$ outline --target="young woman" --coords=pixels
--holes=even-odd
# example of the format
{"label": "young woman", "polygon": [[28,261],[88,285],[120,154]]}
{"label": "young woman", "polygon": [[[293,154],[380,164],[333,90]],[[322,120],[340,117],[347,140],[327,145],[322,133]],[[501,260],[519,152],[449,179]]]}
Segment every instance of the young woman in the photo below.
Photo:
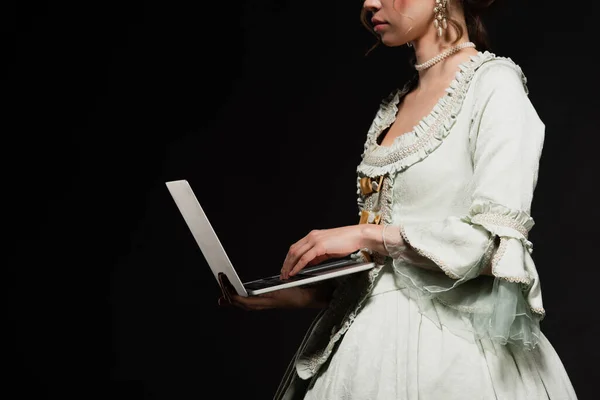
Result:
{"label": "young woman", "polygon": [[375,261],[375,269],[314,287],[294,288],[248,298],[233,295],[233,305],[249,309],[280,307],[322,307],[276,393],[276,399],[403,399],[438,400],[491,399],[577,399],[561,360],[539,327],[544,315],[539,277],[531,257],[532,243],[526,238],[534,223],[530,211],[546,128],[529,100],[524,73],[512,60],[488,52],[480,12],[492,2],[473,0],[365,0],[362,20],[385,46],[411,45],[415,55],[416,76],[382,103],[368,132],[357,180],[360,224],[312,232],[291,246],[280,273],[284,279],[319,261],[349,255]]}

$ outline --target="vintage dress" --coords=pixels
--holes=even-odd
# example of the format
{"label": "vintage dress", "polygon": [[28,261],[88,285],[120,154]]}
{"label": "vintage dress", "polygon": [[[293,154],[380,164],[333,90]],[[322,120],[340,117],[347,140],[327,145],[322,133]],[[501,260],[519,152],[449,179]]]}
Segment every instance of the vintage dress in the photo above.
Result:
{"label": "vintage dress", "polygon": [[[372,270],[340,279],[329,307],[317,316],[286,373],[276,394],[275,399],[426,399],[507,399],[577,399],[561,360],[538,326],[545,315],[539,278],[531,255],[533,247],[527,236],[534,223],[530,211],[546,129],[528,98],[526,79],[519,66],[511,60],[481,51],[461,65],[447,92],[411,132],[401,135],[388,147],[380,146],[376,139],[395,119],[399,102],[414,80],[382,102],[368,133],[357,178],[359,209],[380,218],[383,223],[399,226],[404,240],[438,270],[432,271],[415,265],[402,256],[395,258],[372,254],[379,265]],[[360,178],[382,176],[383,182],[379,191],[367,194],[360,190]],[[491,263],[493,276],[479,275]],[[365,257],[359,251],[354,257]]]}

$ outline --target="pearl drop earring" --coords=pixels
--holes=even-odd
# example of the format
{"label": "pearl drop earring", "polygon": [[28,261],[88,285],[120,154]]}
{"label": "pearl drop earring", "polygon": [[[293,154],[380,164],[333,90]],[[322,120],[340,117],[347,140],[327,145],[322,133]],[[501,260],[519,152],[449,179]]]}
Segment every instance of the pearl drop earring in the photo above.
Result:
{"label": "pearl drop earring", "polygon": [[442,37],[444,29],[447,29],[447,6],[448,0],[435,0],[436,4],[434,11],[434,25],[437,31],[438,37]]}

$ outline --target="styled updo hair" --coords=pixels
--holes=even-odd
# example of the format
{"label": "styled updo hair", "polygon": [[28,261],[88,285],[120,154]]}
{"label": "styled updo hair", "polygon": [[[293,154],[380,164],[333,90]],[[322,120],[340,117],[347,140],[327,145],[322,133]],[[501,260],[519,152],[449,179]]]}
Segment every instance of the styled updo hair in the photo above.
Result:
{"label": "styled updo hair", "polygon": [[[482,16],[485,10],[493,4],[495,0],[448,0],[451,1],[459,1],[464,12],[465,20],[470,40],[475,44],[478,50],[483,51],[490,50],[490,43],[488,35],[483,22]],[[373,34],[377,38],[377,42],[369,51],[369,52],[379,45],[381,42],[379,35],[374,30],[368,17],[368,11],[362,8],[360,18],[362,25]],[[463,34],[463,29],[456,20],[451,18],[447,20],[448,26],[453,28],[457,35],[452,44],[456,44]]]}
{"label": "styled updo hair", "polygon": [[[493,4],[495,0],[458,0],[462,5],[463,11],[464,9],[465,20],[470,40],[476,45],[477,49],[481,51],[490,50],[490,41],[482,17],[485,10]],[[454,20],[449,18],[448,24],[456,30],[457,38],[454,43],[463,35],[463,28]]]}

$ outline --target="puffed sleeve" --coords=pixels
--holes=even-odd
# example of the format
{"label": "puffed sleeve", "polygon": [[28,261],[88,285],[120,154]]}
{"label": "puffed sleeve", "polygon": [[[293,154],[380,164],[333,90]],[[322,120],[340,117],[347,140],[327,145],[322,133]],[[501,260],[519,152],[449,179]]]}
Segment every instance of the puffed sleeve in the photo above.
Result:
{"label": "puffed sleeve", "polygon": [[[503,344],[509,342],[533,349],[539,340],[539,323],[544,315],[538,273],[531,257],[532,243],[526,238],[534,223],[530,211],[533,194],[537,182],[539,162],[543,145],[545,127],[529,99],[524,77],[518,68],[498,62],[482,71],[474,89],[475,103],[470,141],[473,168],[471,205],[468,213],[430,222],[400,222],[400,234],[411,249],[437,265],[443,274],[412,266],[401,256],[393,259],[395,271],[402,276],[418,298],[439,301],[451,312],[460,313],[463,320],[467,318],[472,329],[478,337],[486,337]],[[492,276],[485,276],[480,273],[491,266]]]}

